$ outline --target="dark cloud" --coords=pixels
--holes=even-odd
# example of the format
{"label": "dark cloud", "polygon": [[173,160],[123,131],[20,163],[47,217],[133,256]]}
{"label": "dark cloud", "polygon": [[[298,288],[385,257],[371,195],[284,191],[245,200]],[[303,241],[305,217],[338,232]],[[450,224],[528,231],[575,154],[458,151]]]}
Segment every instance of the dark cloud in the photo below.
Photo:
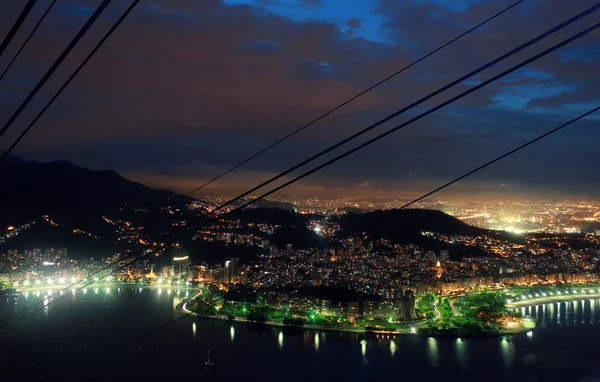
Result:
{"label": "dark cloud", "polygon": [[[510,1],[409,1],[379,0],[371,13],[338,22],[324,14],[333,1],[243,1],[226,3],[216,0],[158,0],[142,2],[18,148],[27,157],[42,159],[68,158],[92,168],[111,168],[151,185],[188,191],[306,123],[508,5]],[[595,33],[440,111],[302,182],[290,193],[386,194],[423,190],[519,144],[585,111],[600,100],[597,45],[599,34]],[[429,93],[594,4],[591,0],[568,3],[551,0],[527,2],[387,83],[217,183],[209,192],[236,192],[252,186],[350,134]],[[597,152],[598,134],[590,127],[599,120],[593,118],[531,150],[497,166],[456,190],[486,192],[501,183],[514,185],[510,189],[585,193],[598,188],[585,156]],[[36,37],[0,87],[0,117],[6,119],[68,42],[99,1],[69,0],[61,2],[41,28],[45,38]],[[13,138],[126,7],[126,2],[116,2],[11,131]],[[565,31],[421,106],[421,112],[594,23],[596,19],[594,14]],[[19,2],[11,3],[0,16],[0,34],[19,13]],[[294,13],[309,2],[316,17],[303,20]],[[417,114],[413,112],[377,129],[379,133]],[[10,139],[3,136],[2,148]]]}
{"label": "dark cloud", "polygon": [[351,18],[353,19],[349,19],[346,21],[346,25],[351,28],[360,28],[362,25],[361,20],[357,18]]}

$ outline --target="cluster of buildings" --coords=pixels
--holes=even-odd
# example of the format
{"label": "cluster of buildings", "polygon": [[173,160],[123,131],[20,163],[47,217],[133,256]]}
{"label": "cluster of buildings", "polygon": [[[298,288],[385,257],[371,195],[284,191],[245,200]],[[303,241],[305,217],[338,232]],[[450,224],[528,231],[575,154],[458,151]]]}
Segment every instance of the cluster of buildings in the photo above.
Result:
{"label": "cluster of buildings", "polygon": [[[330,297],[328,298],[298,295],[298,293],[292,292],[287,293],[276,290],[272,291],[259,290],[257,294],[257,306],[278,309],[286,309],[291,311],[312,312],[326,316],[338,316],[343,315],[351,318],[356,317],[366,317],[371,318],[380,317],[386,319],[389,317],[399,318],[409,320],[415,315],[415,296],[412,290],[407,290],[403,292],[400,289],[397,294],[382,299],[371,296],[358,296],[357,298],[340,301]],[[229,303],[236,303],[233,300]]]}

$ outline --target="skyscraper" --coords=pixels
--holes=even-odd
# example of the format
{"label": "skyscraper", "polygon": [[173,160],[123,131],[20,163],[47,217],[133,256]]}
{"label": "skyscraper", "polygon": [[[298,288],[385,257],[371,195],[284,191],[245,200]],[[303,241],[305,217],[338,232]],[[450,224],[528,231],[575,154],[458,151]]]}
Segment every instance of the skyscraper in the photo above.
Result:
{"label": "skyscraper", "polygon": [[175,277],[179,278],[183,277],[182,276],[187,278],[188,274],[189,258],[189,256],[182,256],[180,257],[175,257],[173,258],[174,264],[176,271]]}

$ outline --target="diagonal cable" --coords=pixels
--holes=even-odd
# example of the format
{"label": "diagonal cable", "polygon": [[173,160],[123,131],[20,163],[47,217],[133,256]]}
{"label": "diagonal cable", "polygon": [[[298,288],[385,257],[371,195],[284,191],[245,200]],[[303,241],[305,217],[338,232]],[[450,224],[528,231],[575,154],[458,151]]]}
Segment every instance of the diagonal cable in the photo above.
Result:
{"label": "diagonal cable", "polygon": [[10,69],[28,43],[48,14],[55,4],[57,0],[52,0],[52,2],[41,17],[32,31],[28,36],[19,49],[8,65],[0,76],[0,82],[4,78],[6,74]]}
{"label": "diagonal cable", "polygon": [[103,12],[107,6],[111,3],[112,0],[103,0],[103,1],[65,49],[50,68],[25,99],[4,125],[0,132],[0,137],[5,134],[12,124],[51,76],[58,68],[89,29]]}
{"label": "diagonal cable", "polygon": [[141,0],[134,0],[132,4],[127,9],[124,14],[120,17],[110,30],[108,31],[67,80],[30,123],[27,127],[4,153],[0,157],[0,165],[15,147],[31,129],[34,125],[42,116],[83,68],[124,20],[140,1]]}
{"label": "diagonal cable", "polygon": [[29,0],[21,12],[19,16],[0,45],[0,58],[8,46],[31,11],[37,0]]}

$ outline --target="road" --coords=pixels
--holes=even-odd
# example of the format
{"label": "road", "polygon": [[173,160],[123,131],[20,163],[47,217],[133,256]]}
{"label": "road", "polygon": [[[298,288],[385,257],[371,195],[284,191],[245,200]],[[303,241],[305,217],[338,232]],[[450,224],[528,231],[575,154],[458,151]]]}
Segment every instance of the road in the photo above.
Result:
{"label": "road", "polygon": [[434,310],[437,316],[432,319],[433,321],[437,320],[441,317],[441,313],[437,307],[438,303],[437,299],[434,303]]}
{"label": "road", "polygon": [[182,311],[187,314],[191,314],[194,313],[186,308],[188,302],[194,299],[203,293],[202,289],[199,289],[198,293],[188,299],[181,307]]}
{"label": "road", "polygon": [[450,307],[452,308],[454,316],[458,316],[460,315],[456,309],[454,305],[455,301],[459,299],[457,298],[453,298],[455,299],[450,300]]}

